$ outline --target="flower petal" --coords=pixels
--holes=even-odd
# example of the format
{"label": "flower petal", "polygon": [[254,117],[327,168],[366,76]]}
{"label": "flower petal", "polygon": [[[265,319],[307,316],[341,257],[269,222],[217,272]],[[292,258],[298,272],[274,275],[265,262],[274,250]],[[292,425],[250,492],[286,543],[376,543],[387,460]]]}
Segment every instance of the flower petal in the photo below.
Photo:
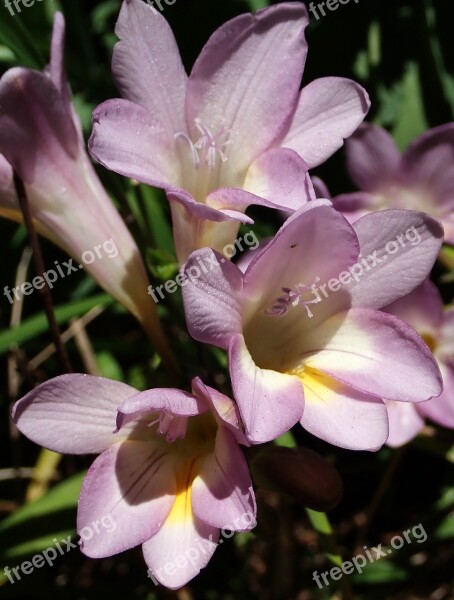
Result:
{"label": "flower petal", "polygon": [[442,325],[444,316],[443,309],[443,302],[437,287],[428,279],[412,292],[383,309],[384,311],[393,315],[406,322],[417,331],[420,335],[427,334],[431,334],[434,338],[438,338],[438,330]]}
{"label": "flower petal", "polygon": [[303,388],[298,378],[274,371],[260,368],[256,366],[246,346],[243,336],[239,334],[232,338],[229,348],[229,366],[234,396],[240,412],[245,429],[246,436],[251,443],[260,443],[270,441],[285,433],[301,419],[304,407],[304,397]]}
{"label": "flower petal", "polygon": [[305,61],[307,46],[304,36],[304,30],[308,23],[307,11],[302,3],[285,2],[259,11],[255,15],[243,14],[224,24],[211,37],[203,49],[195,64],[189,79],[186,110],[188,124],[192,127],[196,117],[213,132],[223,129],[230,131],[229,144],[225,151],[229,159],[222,166],[223,179],[221,185],[227,187],[228,182],[243,178],[250,163],[269,147],[282,132],[295,105]]}
{"label": "flower petal", "polygon": [[427,205],[427,211],[436,215],[440,209],[445,212],[454,210],[454,122],[430,130],[415,140],[407,149],[402,157],[401,167],[402,171],[401,175],[410,187],[420,187],[431,200]]}
{"label": "flower petal", "polygon": [[93,128],[89,143],[89,149],[92,156],[105,167],[127,177],[133,178],[146,184],[166,189],[170,188],[170,182],[177,181],[179,176],[176,159],[171,141],[162,127],[152,114],[142,107],[127,100],[118,99],[106,101],[96,108],[92,116]]}
{"label": "flower petal", "polygon": [[316,197],[307,170],[307,164],[292,150],[281,148],[273,148],[260,156],[253,162],[248,171],[244,185],[244,189],[260,198],[266,198],[282,209],[297,210],[310,200]]}
{"label": "flower petal", "polygon": [[99,377],[80,374],[68,374],[51,379],[35,388],[15,404],[12,417],[19,430],[34,442],[57,452],[77,454],[99,453],[128,435],[130,429],[126,428],[121,436],[114,434],[117,408],[123,400],[137,393],[135,389],[123,383]]}
{"label": "flower petal", "polygon": [[[355,233],[344,217],[333,209],[329,200],[313,200],[290,217],[275,236],[260,253],[256,255],[249,265],[244,276],[244,290],[248,301],[245,310],[245,321],[260,313],[272,328],[271,321],[279,321],[268,316],[265,312],[282,294],[282,288],[292,288],[299,283],[310,287],[319,281],[326,282],[332,277],[336,277],[345,269],[357,261],[359,246]],[[328,310],[333,310],[334,303],[341,300],[341,293],[332,296],[332,305],[327,300],[313,305],[312,309],[317,316]]]}
{"label": "flower petal", "polygon": [[192,416],[200,414],[206,411],[205,404],[189,393],[177,389],[167,388],[155,388],[136,393],[134,395],[127,398],[118,406],[117,428],[120,430],[128,423],[136,419],[142,413],[163,412],[179,416]]}
{"label": "flower petal", "polygon": [[51,44],[51,55],[49,67],[49,74],[55,86],[58,90],[67,106],[68,110],[71,110],[70,105],[70,97],[69,86],[66,74],[64,57],[65,43],[65,22],[63,14],[60,12],[55,13]]}
{"label": "flower petal", "polygon": [[[166,20],[152,7],[139,0],[124,0],[122,6],[115,31],[120,40],[114,47],[112,69],[116,84],[122,96],[140,105],[150,113],[154,123],[158,123],[171,140],[176,132],[184,132],[186,128],[184,113],[185,97],[187,78],[172,31]],[[157,154],[156,149],[151,149],[152,154]]]}
{"label": "flower petal", "polygon": [[192,381],[192,390],[194,395],[199,398],[203,398],[204,402],[213,410],[218,423],[222,427],[227,427],[238,442],[245,445],[249,445],[242,432],[242,425],[237,405],[228,397],[221,393],[217,390],[206,385],[199,377],[195,377]]}
{"label": "flower petal", "polygon": [[13,171],[11,166],[7,161],[4,156],[0,154],[0,215],[8,218],[21,221],[22,217],[13,182]]}
{"label": "flower petal", "polygon": [[219,530],[205,523],[192,514],[191,500],[184,496],[177,508],[173,508],[169,517],[159,531],[143,545],[143,554],[149,570],[149,576],[168,588],[177,589],[184,585],[198,574],[208,563],[216,549],[219,537]]}
{"label": "flower petal", "polygon": [[350,388],[319,371],[310,369],[305,371],[303,378],[305,399],[305,409],[300,423],[308,431],[319,438],[337,446],[354,450],[377,450],[384,444],[388,435],[388,427],[387,412],[383,401],[376,397],[367,395]]}
{"label": "flower petal", "polygon": [[418,412],[438,424],[448,428],[454,428],[454,366],[440,361],[439,364],[443,380],[443,391],[441,395],[426,402],[418,404]]}
{"label": "flower petal", "polygon": [[343,213],[346,219],[352,224],[356,222],[360,218],[373,211],[383,208],[380,202],[380,197],[371,193],[365,192],[354,192],[338,195],[332,199],[333,205],[336,209]]}
{"label": "flower petal", "polygon": [[[419,405],[415,405],[408,403],[398,402],[387,400],[385,402],[388,413],[389,427],[389,435],[386,444],[391,447],[399,447],[405,444],[414,438],[424,427],[424,421],[419,414]],[[420,404],[422,406],[427,403],[424,402]]]}
{"label": "flower petal", "polygon": [[169,201],[172,215],[173,233],[177,256],[180,264],[184,264],[191,252],[200,248],[208,247],[220,252],[229,244],[234,241],[241,223],[252,223],[251,219],[242,213],[245,193],[240,190],[219,190],[222,194],[222,198],[214,199],[212,194],[207,200],[208,204],[203,204],[194,200],[190,195],[182,191],[172,190],[167,192],[167,197]]}
{"label": "flower petal", "polygon": [[344,139],[349,137],[360,125],[370,108],[370,101],[367,92],[358,84],[348,79],[333,77],[316,79],[301,90],[297,108],[288,132],[280,145],[295,150],[305,161],[311,169],[323,163],[343,145]]}
{"label": "flower petal", "polygon": [[323,372],[360,391],[382,397],[403,401],[420,402],[440,394],[442,389],[441,378],[438,367],[430,351],[415,331],[405,323],[392,315],[368,309],[352,309],[346,312],[333,316],[307,335],[302,348],[304,366]]}
{"label": "flower petal", "polygon": [[42,176],[41,171],[48,171],[49,156],[53,157],[55,169],[67,170],[67,158],[77,158],[80,150],[78,134],[67,106],[51,79],[47,75],[30,69],[12,68],[7,71],[0,80],[0,129],[2,133],[0,137],[0,151],[26,183],[34,182],[35,177]]}
{"label": "flower petal", "polygon": [[375,191],[386,185],[395,178],[400,162],[400,154],[392,137],[384,128],[364,122],[346,143],[347,166],[350,177],[359,189],[366,191]]}
{"label": "flower petal", "polygon": [[200,464],[198,474],[193,483],[192,490],[192,500],[193,510],[196,517],[214,527],[236,531],[243,531],[252,529],[256,523],[256,507],[252,483],[247,463],[233,435],[224,428],[219,428],[216,438],[216,443],[214,452],[205,457]]}
{"label": "flower petal", "polygon": [[356,221],[353,226],[359,240],[363,259],[358,264],[363,266],[356,282],[349,286],[353,306],[361,306],[373,308],[381,308],[408,294],[427,278],[440,250],[443,238],[443,231],[439,222],[426,214],[420,212],[404,210],[385,210],[369,214]]}
{"label": "flower petal", "polygon": [[[242,273],[236,266],[211,249],[205,248],[192,253],[185,266],[184,272],[187,277],[187,283],[183,289],[183,296],[186,319],[189,332],[194,339],[223,348],[227,348],[232,335],[241,331],[242,324],[241,311],[241,297],[243,282]],[[208,272],[208,264],[211,268]]]}
{"label": "flower petal", "polygon": [[[82,539],[81,550],[88,556],[95,558],[110,556],[136,546],[146,541],[160,529],[170,511],[175,500],[176,490],[176,483],[172,464],[161,445],[152,442],[126,441],[112,447],[99,456],[91,466],[84,480],[79,501],[77,521],[77,530]],[[116,528],[111,532],[101,531],[90,536],[85,534],[84,527],[93,530],[93,524],[97,521],[103,523],[103,516],[109,516]]]}

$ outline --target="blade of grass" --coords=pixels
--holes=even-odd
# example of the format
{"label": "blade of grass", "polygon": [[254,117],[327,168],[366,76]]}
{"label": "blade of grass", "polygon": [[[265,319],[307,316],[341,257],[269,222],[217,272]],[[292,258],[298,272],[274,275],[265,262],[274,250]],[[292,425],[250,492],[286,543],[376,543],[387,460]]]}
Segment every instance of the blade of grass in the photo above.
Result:
{"label": "blade of grass", "polygon": [[[0,333],[0,355],[6,353],[12,344],[21,344],[45,332],[48,327],[47,320],[44,311],[23,321],[18,327],[4,331]],[[101,294],[91,298],[66,304],[62,306],[56,307],[55,312],[56,321],[60,324],[68,322],[71,318],[79,316],[87,312],[95,306],[107,306],[114,303],[113,298],[106,294]]]}

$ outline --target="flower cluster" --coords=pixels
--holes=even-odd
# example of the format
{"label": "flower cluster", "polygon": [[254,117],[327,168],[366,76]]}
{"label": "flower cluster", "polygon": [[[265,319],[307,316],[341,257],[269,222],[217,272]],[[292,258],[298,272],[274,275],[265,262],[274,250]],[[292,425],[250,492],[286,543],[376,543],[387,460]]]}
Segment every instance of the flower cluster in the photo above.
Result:
{"label": "flower cluster", "polygon": [[[182,290],[187,329],[194,340],[226,350],[233,399],[194,376],[190,392],[168,387],[139,391],[124,383],[82,374],[66,374],[41,384],[16,403],[12,416],[19,430],[36,443],[60,453],[99,454],[86,474],[79,501],[77,525],[79,531],[108,512],[117,524],[114,532],[84,541],[80,549],[89,557],[107,557],[141,544],[148,568],[163,585],[176,590],[208,564],[222,529],[249,530],[255,524],[256,506],[252,481],[242,448],[275,440],[296,425],[336,446],[353,450],[373,450],[405,442],[422,428],[422,415],[454,428],[453,312],[444,313],[437,293],[426,280],[443,244],[443,229],[451,242],[454,129],[451,124],[420,137],[401,158],[387,133],[363,122],[370,105],[366,91],[355,82],[339,77],[319,78],[300,89],[307,51],[304,33],[309,19],[303,3],[287,2],[232,19],[212,34],[188,77],[166,18],[140,0],[124,0],[116,27],[118,39],[113,56],[113,75],[121,96],[95,108],[89,150],[93,159],[116,173],[165,190],[170,206],[177,259],[188,280]],[[21,214],[13,183],[13,171],[23,180],[37,229],[79,261],[83,250],[101,239],[112,239],[120,251],[117,260],[88,267],[96,280],[139,319],[162,355],[171,357],[154,303],[147,294],[148,281],[140,252],[91,166],[63,68],[64,17],[56,14],[50,66],[44,73],[18,67],[7,72],[0,82],[0,215],[20,220]],[[254,223],[245,213],[251,203],[280,211],[287,219],[275,235],[235,263],[225,258],[220,249],[235,241],[240,225]],[[309,173],[341,147],[347,137],[349,170],[362,191],[331,200]],[[328,284],[366,257],[375,256],[374,266],[323,300],[314,299],[310,283]],[[171,571],[162,566],[190,553],[191,543],[209,549]],[[418,244],[401,244],[394,253],[387,251],[390,241],[400,239],[407,230],[417,234]],[[187,276],[200,263],[211,264],[196,278]]]}

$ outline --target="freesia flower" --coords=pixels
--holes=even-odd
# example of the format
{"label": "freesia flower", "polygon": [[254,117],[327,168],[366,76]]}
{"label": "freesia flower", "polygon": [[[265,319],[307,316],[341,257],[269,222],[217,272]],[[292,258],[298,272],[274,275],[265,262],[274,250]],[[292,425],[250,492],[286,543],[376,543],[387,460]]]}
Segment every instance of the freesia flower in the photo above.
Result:
{"label": "freesia flower", "polygon": [[444,388],[441,395],[426,402],[413,405],[386,400],[390,429],[389,437],[387,442],[389,446],[397,447],[406,443],[418,434],[424,428],[424,418],[428,418],[445,427],[454,428],[454,306],[444,311],[441,297],[435,285],[428,280],[410,294],[388,306],[385,311],[398,317],[409,324],[421,335],[436,358],[442,375]]}
{"label": "freesia flower", "polygon": [[240,222],[251,222],[243,213],[249,204],[259,204],[292,212],[314,196],[306,170],[325,161],[361,123],[369,108],[368,94],[357,84],[347,79],[332,77],[317,79],[299,91],[307,50],[304,31],[308,23],[307,9],[301,2],[286,2],[258,11],[255,15],[243,14],[222,25],[207,42],[187,78],[172,31],[162,16],[139,0],[124,0],[116,29],[119,40],[113,54],[113,74],[123,99],[109,100],[98,107],[93,113],[93,132],[89,145],[93,156],[106,167],[126,176],[166,190],[171,206],[176,247],[180,262],[184,262],[192,249],[208,246],[220,250],[235,237]]}
{"label": "freesia flower", "polygon": [[425,212],[440,220],[444,228],[445,241],[454,245],[454,123],[446,124],[427,131],[412,142],[403,154],[399,152],[391,135],[383,128],[364,122],[346,144],[347,166],[351,178],[361,191],[337,196],[332,203],[352,222],[369,212],[388,208],[411,209]]}
{"label": "freesia flower", "polygon": [[[7,71],[0,80],[0,151],[4,156],[0,156],[0,215],[21,222],[22,215],[12,182],[12,166],[24,182],[30,208],[37,230],[59,246],[75,259],[77,265],[71,264],[71,272],[77,271],[81,262],[101,286],[134,314],[144,327],[163,356],[168,356],[169,352],[157,315],[156,306],[147,293],[148,279],[139,251],[132,237],[98,178],[86,152],[80,123],[71,104],[63,57],[65,24],[63,16],[57,12],[54,23],[50,64],[46,72],[23,68],[13,68]],[[99,250],[105,242],[114,243],[119,253],[114,259],[83,261],[84,252]]]}
{"label": "freesia flower", "polygon": [[442,388],[439,370],[428,348],[412,328],[394,316],[376,310],[407,294],[427,277],[442,243],[442,229],[438,222],[423,213],[394,210],[377,212],[361,219],[352,227],[328,200],[313,200],[287,220],[273,240],[254,256],[243,272],[210,248],[194,252],[186,262],[187,271],[201,259],[214,267],[184,288],[183,293],[188,330],[195,339],[227,350],[233,390],[248,438],[253,444],[270,440],[282,434],[299,421],[307,431],[335,445],[353,449],[377,449],[388,437],[387,411],[382,399],[391,397],[399,401],[420,402],[440,394]]}
{"label": "freesia flower", "polygon": [[[126,384],[98,377],[76,374],[57,377],[40,385],[17,402],[13,410],[13,419],[20,431],[33,441],[57,452],[74,454],[101,453],[89,469],[83,483],[78,506],[77,529],[83,540],[81,549],[89,557],[98,558],[110,556],[141,544],[150,575],[167,587],[174,589],[180,587],[195,576],[208,562],[217,545],[220,529],[249,530],[255,525],[256,506],[247,464],[238,444],[246,442],[240,428],[236,407],[230,399],[195,378],[192,383],[192,394],[175,389],[156,389],[139,392]],[[115,530],[83,538],[83,530],[107,514],[116,525]]]}

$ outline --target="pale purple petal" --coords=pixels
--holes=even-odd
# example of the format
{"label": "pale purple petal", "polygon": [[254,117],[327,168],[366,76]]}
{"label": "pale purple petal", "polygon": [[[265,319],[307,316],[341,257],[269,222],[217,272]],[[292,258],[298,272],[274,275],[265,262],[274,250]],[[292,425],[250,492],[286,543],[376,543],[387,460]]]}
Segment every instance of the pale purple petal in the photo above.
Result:
{"label": "pale purple petal", "polygon": [[165,413],[177,416],[194,416],[205,412],[207,409],[206,405],[191,394],[177,389],[169,388],[156,388],[136,393],[128,398],[118,406],[117,428],[122,430],[125,425],[136,419],[143,413]]}
{"label": "pale purple petal", "polygon": [[448,428],[454,428],[454,366],[451,364],[446,364],[440,361],[439,364],[443,380],[443,391],[440,396],[423,403],[418,404],[418,412],[438,424]]}
{"label": "pale purple petal", "polygon": [[171,519],[172,514],[158,533],[145,543],[142,548],[145,560],[149,568],[148,575],[169,589],[178,589],[196,576],[208,563],[216,549],[219,538],[219,530],[205,523],[192,514],[191,504],[189,501],[184,518]]}
{"label": "pale purple petal", "polygon": [[440,338],[438,342],[437,354],[443,362],[452,362],[454,355],[454,307],[451,302],[450,307],[444,312],[443,325],[442,325]]}
{"label": "pale purple petal", "polygon": [[[405,444],[414,438],[424,428],[424,421],[419,414],[420,407],[427,403],[425,402],[415,405],[408,403],[398,402],[386,400],[385,403],[388,411],[389,429],[389,435],[386,444],[391,447],[399,447]],[[433,400],[428,401],[433,403]]]}
{"label": "pale purple petal", "polygon": [[252,261],[258,254],[264,250],[264,249],[273,238],[271,237],[261,239],[258,246],[249,250],[242,255],[236,263],[237,266],[241,271],[244,274]]}
{"label": "pale purple petal", "polygon": [[[313,200],[287,220],[277,234],[269,243],[249,264],[244,277],[244,288],[247,299],[246,319],[260,312],[263,320],[271,321],[266,312],[281,295],[283,288],[293,288],[298,284],[303,284],[308,287],[307,296],[315,299],[310,289],[312,285],[326,282],[339,274],[350,265],[356,262],[359,249],[355,233],[344,217],[332,208],[331,203],[327,200]],[[330,300],[310,305],[310,309],[317,315],[333,310],[337,302],[342,303],[344,299],[342,292],[330,296]],[[270,319],[276,322],[276,329],[279,328],[279,319]]]}
{"label": "pale purple petal", "polygon": [[343,213],[346,219],[352,224],[365,215],[373,211],[383,209],[381,202],[380,196],[366,192],[355,192],[338,195],[332,199],[333,207]]}
{"label": "pale purple petal", "polygon": [[385,210],[369,214],[355,222],[353,227],[359,239],[362,257],[357,266],[357,281],[349,286],[353,306],[361,306],[373,308],[381,308],[408,294],[427,278],[437,257],[442,244],[443,234],[442,228],[437,220],[421,212],[401,210]]}
{"label": "pale purple petal", "polygon": [[11,219],[20,220],[21,216],[21,213],[14,186],[13,179],[13,171],[11,166],[7,161],[4,156],[0,154],[0,215]]}
{"label": "pale purple petal", "polygon": [[337,446],[354,450],[377,450],[383,445],[387,438],[388,432],[388,424],[386,408],[382,400],[374,396],[370,396],[346,386],[323,373],[307,369],[303,378],[305,399],[305,409],[300,423],[308,431],[317,437]]}
{"label": "pale purple petal", "polygon": [[[172,463],[160,444],[151,442],[133,441],[126,441],[107,450],[97,458],[88,471],[83,483],[79,501],[77,521],[77,531],[83,541],[81,547],[84,554],[93,558],[107,557],[136,546],[146,541],[160,529],[171,509],[176,495],[176,484]],[[100,527],[100,533],[93,532],[95,522],[103,524],[103,517],[113,521],[115,528],[109,532]],[[88,530],[92,531],[91,537]]]}
{"label": "pale purple petal", "polygon": [[[172,31],[164,17],[155,9],[139,0],[124,0],[115,31],[120,40],[115,46],[113,55],[112,68],[115,81],[122,96],[140,105],[150,113],[154,123],[158,123],[172,141],[174,133],[186,131],[184,112],[185,97],[187,78]],[[152,151],[155,155],[163,150],[154,148]]]}
{"label": "pale purple petal", "polygon": [[198,398],[202,398],[214,413],[220,427],[227,427],[239,444],[250,445],[246,439],[242,431],[242,425],[238,407],[231,399],[212,387],[208,386],[198,377],[192,379],[192,390],[194,395]]}
{"label": "pale purple petal", "polygon": [[323,163],[343,145],[345,139],[349,137],[360,125],[370,108],[370,102],[367,92],[358,84],[348,79],[333,77],[316,79],[301,90],[298,105],[288,132],[280,145],[295,150],[306,162],[311,169]]}
{"label": "pale purple petal", "polygon": [[428,278],[424,283],[419,286],[409,294],[384,308],[383,310],[396,316],[410,325],[421,335],[426,334],[430,334],[436,339],[438,336],[438,330],[441,326],[444,318],[443,309],[443,301],[437,288]]}
{"label": "pale purple petal", "polygon": [[347,166],[350,177],[359,189],[366,191],[375,191],[385,186],[396,177],[400,162],[400,153],[392,137],[385,129],[369,123],[363,123],[346,143]]}
{"label": "pale purple petal", "polygon": [[441,377],[437,364],[429,350],[417,333],[408,325],[392,315],[369,309],[352,309],[345,313],[341,313],[332,317],[308,334],[302,345],[305,366],[325,373],[360,391],[382,397],[403,401],[420,402],[440,394],[442,389]]}
{"label": "pale purple petal", "polygon": [[206,248],[194,252],[189,258],[185,266],[184,272],[187,278],[187,282],[183,288],[183,298],[188,329],[192,337],[202,342],[223,348],[227,348],[232,335],[240,332],[242,328],[241,303],[243,280],[241,271],[232,263],[211,249]]}
{"label": "pale purple petal", "polygon": [[420,189],[430,200],[427,204],[427,212],[438,214],[454,210],[454,122],[430,130],[413,141],[402,156],[400,177],[408,187]]}
{"label": "pale purple petal", "polygon": [[225,429],[218,430],[214,452],[201,460],[198,474],[193,483],[191,497],[195,516],[212,526],[237,531],[250,530],[255,524],[256,508],[252,483],[247,463],[233,435]]}
{"label": "pale purple petal", "polygon": [[321,199],[332,199],[331,194],[325,182],[320,178],[316,176],[312,176],[311,179],[314,189],[316,198]]}
{"label": "pale purple petal", "polygon": [[161,125],[152,114],[142,107],[127,100],[116,99],[106,101],[95,109],[93,113],[93,128],[89,143],[90,153],[97,161],[107,168],[123,175],[150,185],[167,189],[171,183],[179,179],[178,163],[172,142]]}
{"label": "pale purple petal", "polygon": [[69,374],[60,376],[47,381],[31,391],[15,404],[12,417],[19,430],[34,442],[57,452],[77,454],[99,453],[128,435],[131,429],[126,427],[121,436],[114,434],[118,406],[127,398],[138,393],[135,389],[123,383],[99,377],[80,374]]}
{"label": "pale purple petal", "polygon": [[0,80],[0,129],[2,133],[0,137],[0,151],[26,183],[31,183],[48,170],[49,156],[54,161],[54,169],[66,171],[68,158],[76,158],[80,152],[78,134],[70,114],[58,90],[47,75],[30,69],[14,68],[7,71]]}
{"label": "pale purple petal", "polygon": [[307,170],[307,165],[294,151],[284,148],[273,148],[260,156],[253,162],[248,171],[244,185],[245,190],[259,197],[269,200],[282,209],[297,210],[310,200],[316,197]]}
{"label": "pale purple petal", "polygon": [[444,243],[449,245],[454,246],[454,214],[452,213],[445,216],[440,217],[440,222],[442,223],[444,231]]}
{"label": "pale purple petal", "polygon": [[229,158],[222,166],[222,181],[234,181],[245,172],[251,162],[271,146],[272,142],[282,133],[294,108],[301,80],[307,49],[304,33],[308,18],[304,4],[297,2],[286,2],[257,12],[256,15],[243,14],[224,24],[209,39],[196,62],[189,78],[186,111],[188,126],[193,128],[196,117],[214,133],[223,128],[230,132],[229,139],[232,143],[224,150]]}
{"label": "pale purple petal", "polygon": [[304,407],[304,395],[303,388],[297,377],[258,367],[254,362],[245,344],[243,336],[239,334],[232,338],[229,349],[229,365],[234,395],[244,424],[246,436],[251,443],[260,443],[272,440],[285,433],[301,419]]}
{"label": "pale purple petal", "polygon": [[54,19],[51,46],[51,57],[49,67],[49,74],[54,84],[60,93],[63,100],[66,104],[70,111],[70,99],[69,86],[66,74],[64,57],[65,41],[65,21],[62,12],[56,12]]}
{"label": "pale purple petal", "polygon": [[219,195],[216,199],[212,193],[207,199],[207,203],[203,204],[195,200],[186,192],[179,190],[168,191],[167,195],[170,205],[172,216],[173,234],[177,256],[180,264],[184,264],[191,252],[200,248],[209,247],[221,253],[226,246],[234,242],[241,223],[250,224],[254,222],[242,212],[243,208],[244,197],[248,196],[247,200],[251,200],[251,195],[239,190],[232,189],[228,190],[218,190]]}

